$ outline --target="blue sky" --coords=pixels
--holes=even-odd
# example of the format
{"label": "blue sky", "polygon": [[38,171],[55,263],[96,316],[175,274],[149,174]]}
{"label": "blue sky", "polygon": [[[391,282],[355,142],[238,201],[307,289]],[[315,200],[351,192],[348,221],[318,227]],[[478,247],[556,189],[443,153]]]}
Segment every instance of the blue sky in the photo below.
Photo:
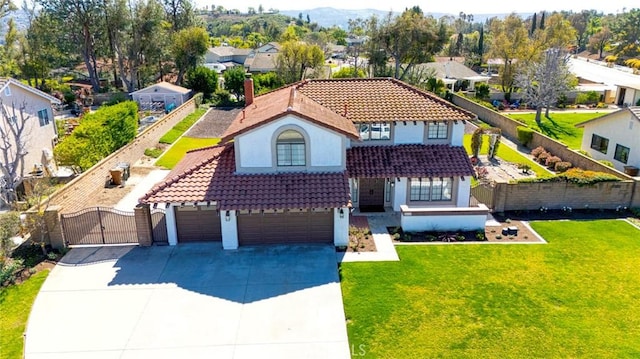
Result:
{"label": "blue sky", "polygon": [[578,11],[584,9],[594,9],[608,13],[615,13],[622,12],[624,8],[628,10],[635,7],[640,9],[640,2],[636,0],[572,0],[568,1],[554,0],[538,0],[532,1],[512,0],[508,1],[502,0],[487,0],[429,1],[403,0],[382,1],[368,0],[308,0],[302,1],[280,0],[218,0],[211,2],[204,0],[195,0],[199,7],[212,4],[221,5],[229,9],[238,9],[244,12],[250,7],[258,8],[261,3],[265,10],[271,8],[282,10],[303,10],[321,7],[332,7],[340,9],[365,9],[370,8],[382,10],[400,11],[417,4],[426,12],[439,12],[457,14],[461,11],[473,14],[510,13],[510,12],[529,13],[542,11],[567,10]]}

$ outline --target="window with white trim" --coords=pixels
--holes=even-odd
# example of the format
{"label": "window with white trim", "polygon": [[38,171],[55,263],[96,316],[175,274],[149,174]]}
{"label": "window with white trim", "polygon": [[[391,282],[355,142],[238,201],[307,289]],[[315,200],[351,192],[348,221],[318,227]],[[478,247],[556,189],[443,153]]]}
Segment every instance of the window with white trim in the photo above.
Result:
{"label": "window with white trim", "polygon": [[41,127],[44,126],[48,125],[50,122],[48,113],[49,112],[45,109],[38,111],[38,115],[39,121]]}
{"label": "window with white trim", "polygon": [[592,134],[591,144],[590,147],[595,150],[604,154],[608,153],[607,152],[608,147],[609,139],[600,136],[595,134]]}
{"label": "window with white trim", "polygon": [[432,179],[424,178],[411,178],[410,183],[410,201],[450,201],[452,198],[452,190],[453,180],[450,178],[436,178]]}
{"label": "window with white trim", "polygon": [[448,124],[445,122],[436,122],[432,123],[428,123],[427,131],[428,139],[447,139],[448,137]]}
{"label": "window with white trim", "polygon": [[277,166],[306,166],[306,158],[305,141],[302,134],[294,130],[286,130],[279,135],[276,142],[277,162]]}

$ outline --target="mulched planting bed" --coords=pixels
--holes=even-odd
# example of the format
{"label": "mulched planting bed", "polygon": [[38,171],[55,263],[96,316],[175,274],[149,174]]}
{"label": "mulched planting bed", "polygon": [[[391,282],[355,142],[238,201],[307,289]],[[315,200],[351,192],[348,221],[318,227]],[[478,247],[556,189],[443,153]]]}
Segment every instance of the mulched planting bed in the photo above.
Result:
{"label": "mulched planting bed", "polygon": [[[414,232],[405,232],[399,227],[387,227],[394,243],[472,243],[495,242],[516,243],[520,242],[524,243],[537,242],[544,243],[521,221],[510,220],[501,222],[499,226],[487,226],[484,231],[458,231],[440,232],[436,231]],[[503,229],[511,228],[511,231],[503,234]]]}
{"label": "mulched planting bed", "polygon": [[347,252],[375,252],[376,248],[367,218],[364,216],[350,216],[349,221],[349,245],[343,250]]}

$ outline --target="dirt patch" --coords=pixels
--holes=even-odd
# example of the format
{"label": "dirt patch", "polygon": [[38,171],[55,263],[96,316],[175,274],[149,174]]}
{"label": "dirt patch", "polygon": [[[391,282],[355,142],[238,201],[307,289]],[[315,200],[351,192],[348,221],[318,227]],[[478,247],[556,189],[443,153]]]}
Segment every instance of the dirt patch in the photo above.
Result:
{"label": "dirt patch", "polygon": [[[161,168],[149,165],[145,165],[143,166],[135,166],[130,168],[130,177],[123,185],[117,186],[111,186],[99,188],[89,195],[87,197],[85,203],[85,207],[94,207],[98,206],[107,207],[113,207],[123,198],[132,191],[134,187],[138,184],[140,180],[146,176],[152,171]],[[107,175],[105,175],[105,182],[106,184]]]}
{"label": "dirt patch", "polygon": [[240,108],[211,108],[185,135],[186,137],[203,138],[217,138],[222,136],[231,123],[242,109]]}
{"label": "dirt patch", "polygon": [[369,226],[368,220],[366,216],[350,216],[349,221],[349,244],[346,249],[347,252],[375,252],[376,250],[375,242]]}

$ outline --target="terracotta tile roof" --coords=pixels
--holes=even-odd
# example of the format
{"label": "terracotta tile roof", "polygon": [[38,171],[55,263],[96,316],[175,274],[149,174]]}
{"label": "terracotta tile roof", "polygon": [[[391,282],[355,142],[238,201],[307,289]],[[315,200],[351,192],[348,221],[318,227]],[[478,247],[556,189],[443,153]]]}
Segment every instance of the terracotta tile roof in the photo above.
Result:
{"label": "terracotta tile roof", "polygon": [[403,82],[388,78],[376,78],[374,79],[346,79],[310,80],[299,83],[297,87],[301,92],[322,105],[342,115],[344,114],[346,107],[346,117],[353,122],[408,121],[422,121],[433,120],[442,121],[475,119],[475,115],[452,104],[432,94],[413,87]]}
{"label": "terracotta tile roof", "polygon": [[359,135],[353,123],[346,118],[322,106],[297,90],[295,86],[289,86],[255,98],[253,103],[245,108],[236,118],[227,129],[223,135],[221,142],[226,142],[240,134],[287,115],[292,114],[324,127],[327,127],[354,139],[358,139]]}
{"label": "terracotta tile roof", "polygon": [[332,208],[346,206],[350,204],[350,194],[347,173],[292,173],[245,175],[235,174],[235,157],[233,145],[226,145],[206,148],[189,152],[181,162],[170,172],[165,181],[157,185],[140,200],[143,203],[186,203],[216,201],[220,210],[254,210],[308,208]]}
{"label": "terracotta tile roof", "polygon": [[347,150],[347,169],[349,177],[356,178],[415,177],[443,177],[470,176],[474,175],[474,171],[464,148],[445,145],[414,145],[378,146],[366,146],[354,147]]}

